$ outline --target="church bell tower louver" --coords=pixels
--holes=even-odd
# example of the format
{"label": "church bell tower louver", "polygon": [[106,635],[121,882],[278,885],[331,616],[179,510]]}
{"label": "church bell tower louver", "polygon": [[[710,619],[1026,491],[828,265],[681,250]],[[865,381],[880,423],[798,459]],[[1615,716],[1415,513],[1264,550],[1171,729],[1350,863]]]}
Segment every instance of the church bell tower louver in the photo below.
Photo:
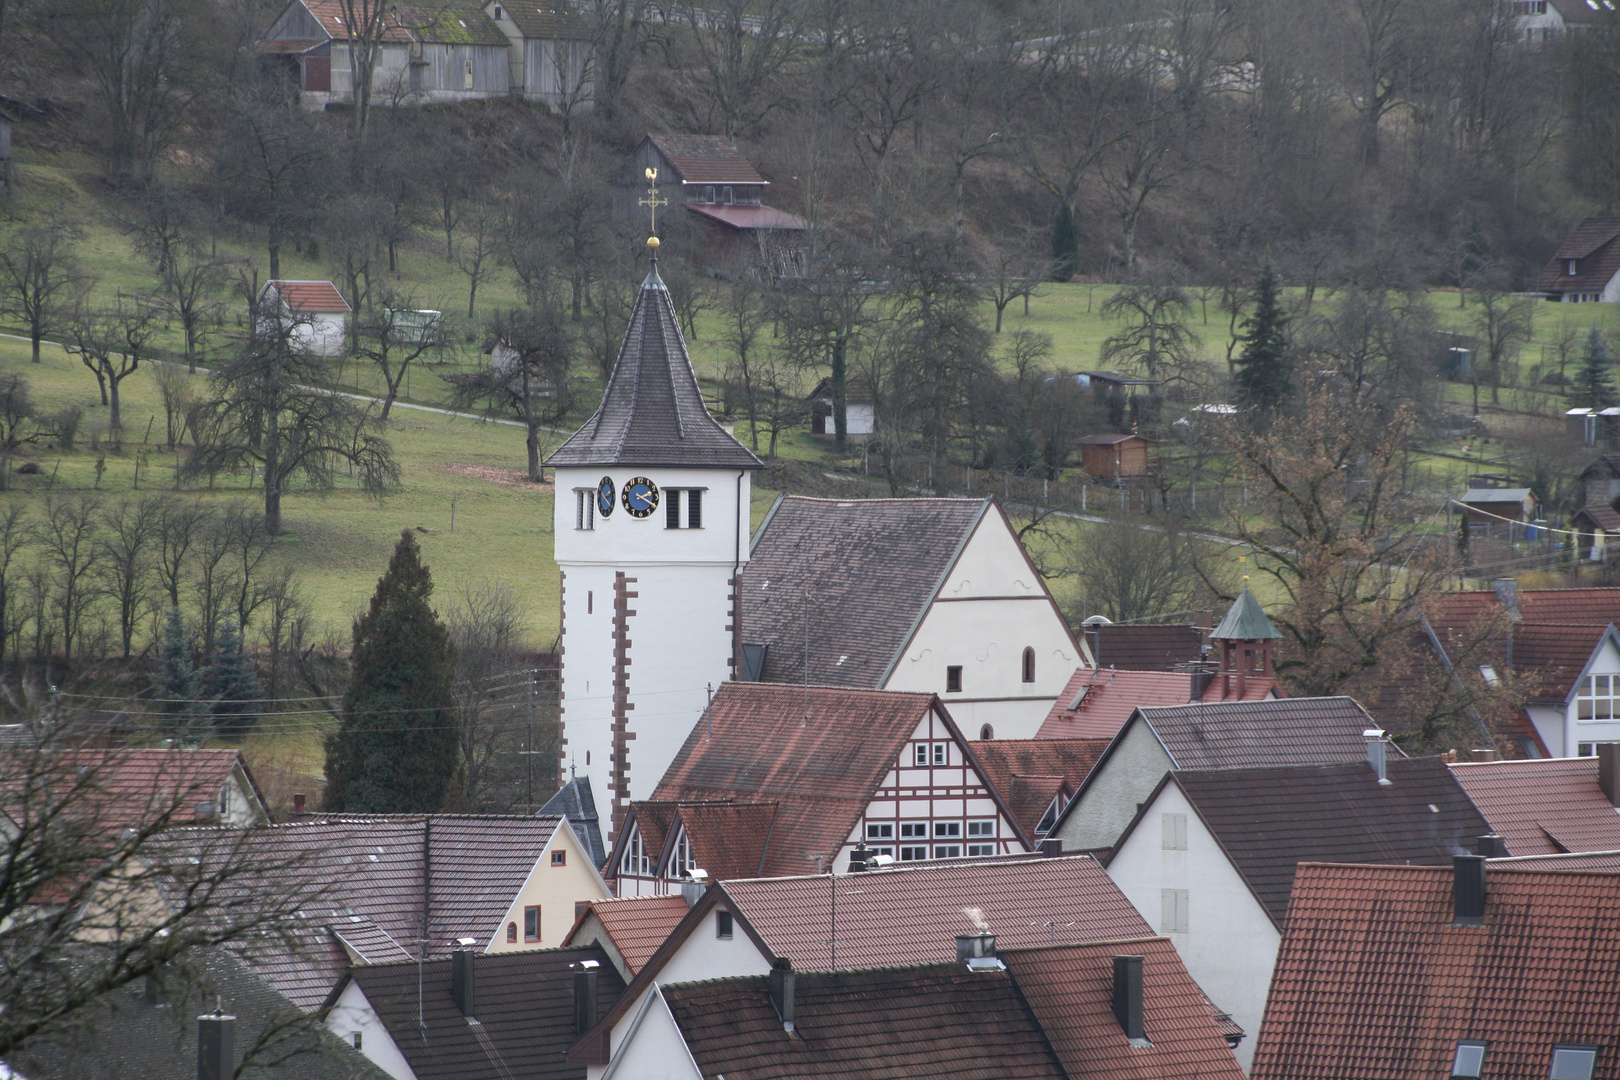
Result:
{"label": "church bell tower louver", "polygon": [[[657,237],[648,240],[652,258],[597,414],[546,459],[555,476],[554,544],[561,575],[562,754],[564,767],[590,777],[592,786],[610,805],[598,809],[617,835],[630,800],[650,794],[708,703],[708,690],[733,677],[736,660],[735,577],[748,557],[752,472],[763,463],[712,418],[705,407],[668,290],[657,272]],[[660,204],[654,185],[647,201]]]}

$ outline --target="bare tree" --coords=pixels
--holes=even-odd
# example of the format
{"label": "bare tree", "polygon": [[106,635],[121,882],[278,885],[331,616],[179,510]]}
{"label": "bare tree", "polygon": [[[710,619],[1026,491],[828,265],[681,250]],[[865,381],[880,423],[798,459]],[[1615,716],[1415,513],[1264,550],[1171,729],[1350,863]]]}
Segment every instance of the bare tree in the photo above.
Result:
{"label": "bare tree", "polygon": [[1199,339],[1185,324],[1191,313],[1191,303],[1180,287],[1164,285],[1141,285],[1118,290],[1101,308],[1102,315],[1123,320],[1125,324],[1120,331],[1103,341],[1100,357],[1104,363],[1123,363],[1128,367],[1140,367],[1149,379],[1160,383],[1179,380],[1185,369],[1199,359]]}
{"label": "bare tree", "polygon": [[94,578],[103,554],[98,538],[101,523],[99,501],[91,496],[82,495],[75,497],[47,498],[41,518],[35,523],[34,542],[53,578],[52,589],[61,636],[64,662],[71,664],[85,618],[98,593]]}
{"label": "bare tree", "polygon": [[0,376],[0,490],[6,490],[9,485],[11,459],[23,445],[40,441],[49,435],[48,429],[38,424],[29,384],[21,375],[10,374]]}
{"label": "bare tree", "polygon": [[82,269],[74,250],[82,235],[57,209],[40,225],[16,230],[0,248],[0,310],[22,321],[28,327],[34,363],[40,363],[40,344],[45,335],[59,331],[70,318],[92,281]]}
{"label": "bare tree", "polygon": [[102,393],[102,403],[109,406],[109,430],[116,439],[121,434],[121,383],[136,372],[157,329],[153,302],[142,298],[119,299],[113,306],[96,309],[81,309],[69,324],[64,348],[71,355],[76,355],[96,377]]}
{"label": "bare tree", "polygon": [[32,541],[32,526],[26,504],[10,500],[0,511],[0,666],[4,663],[6,644],[10,642],[13,653],[20,656],[20,636],[23,626],[18,623],[18,595],[21,575],[17,560],[19,552]]}
{"label": "bare tree", "polygon": [[437,357],[446,346],[446,334],[442,310],[418,310],[415,295],[383,285],[363,317],[356,317],[356,354],[371,363],[383,377],[386,389],[379,420],[385,423],[411,364]]}
{"label": "bare tree", "polygon": [[444,618],[457,652],[453,693],[459,727],[460,771],[467,809],[510,811],[522,802],[516,781],[527,774],[529,764],[521,755],[529,741],[534,693],[534,673],[521,667],[519,648],[525,620],[517,593],[504,583],[482,580],[461,585],[449,598]]}
{"label": "bare tree", "polygon": [[280,254],[283,244],[306,224],[324,193],[317,180],[329,156],[320,128],[287,95],[272,88],[243,94],[229,102],[223,127],[224,137],[219,164],[225,201],[243,219],[261,226],[269,258],[269,278],[277,281],[281,277]]}
{"label": "bare tree", "polygon": [[204,534],[212,527],[214,512],[199,500],[167,496],[160,501],[154,525],[155,534],[154,565],[160,586],[168,598],[167,608],[179,609],[181,587],[188,582],[195,547]]}
{"label": "bare tree", "polygon": [[719,0],[701,5],[691,0],[674,0],[670,14],[686,25],[708,80],[707,91],[696,96],[720,112],[724,137],[734,140],[741,132],[769,115],[781,102],[780,97],[765,93],[767,84],[781,72],[795,51],[797,40],[791,22],[799,6],[792,0]]}
{"label": "bare tree", "polygon": [[122,500],[103,509],[99,539],[99,569],[103,592],[114,605],[123,660],[130,658],[137,629],[151,608],[151,588],[154,583],[151,563],[157,539],[158,518],[162,511],[162,504],[156,497],[137,500]]}
{"label": "bare tree", "polygon": [[176,365],[165,363],[154,363],[149,367],[165,414],[165,445],[172,450],[183,437],[186,420],[195,400],[193,381],[187,373]]}
{"label": "bare tree", "polygon": [[[1484,346],[1485,364],[1489,372],[1493,404],[1499,404],[1504,364],[1517,353],[1519,347],[1530,339],[1533,329],[1534,301],[1524,296],[1510,294],[1499,284],[1477,286],[1474,324]],[[1474,377],[1475,414],[1478,410],[1478,377],[1476,369]]]}
{"label": "bare tree", "polygon": [[495,262],[501,245],[499,236],[500,218],[493,210],[480,206],[472,209],[471,225],[461,251],[456,257],[455,262],[469,282],[468,320],[474,319],[476,295],[479,287]]}
{"label": "bare tree", "polygon": [[1177,530],[1173,522],[1124,514],[1104,524],[1087,525],[1070,531],[1061,545],[1061,571],[1078,578],[1078,588],[1068,612],[1071,624],[1099,614],[1113,621],[1169,621],[1206,603],[1212,595],[1210,586],[1200,577],[1195,541]]}
{"label": "bare tree", "polygon": [[489,322],[493,345],[490,367],[457,387],[457,401],[464,406],[484,408],[486,415],[516,415],[525,422],[528,477],[534,484],[543,481],[540,447],[541,433],[547,425],[559,421],[573,406],[573,391],[569,376],[576,347],[576,336],[556,301],[542,301],[527,309],[498,311]]}
{"label": "bare tree", "polygon": [[226,264],[203,250],[200,244],[188,240],[178,244],[169,252],[160,276],[161,288],[157,298],[168,315],[180,324],[184,338],[184,351],[188,372],[195,373],[197,360],[208,332],[217,323],[222,307],[222,293],[226,280]]}

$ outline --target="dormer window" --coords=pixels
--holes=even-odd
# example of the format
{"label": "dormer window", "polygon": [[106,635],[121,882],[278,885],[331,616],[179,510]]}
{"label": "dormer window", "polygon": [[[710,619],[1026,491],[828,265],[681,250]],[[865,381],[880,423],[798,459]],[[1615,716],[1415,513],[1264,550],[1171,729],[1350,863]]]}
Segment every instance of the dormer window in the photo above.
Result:
{"label": "dormer window", "polygon": [[646,854],[642,836],[638,828],[633,827],[626,844],[625,853],[621,861],[621,872],[627,876],[646,877],[651,875],[650,862]]}
{"label": "dormer window", "polygon": [[703,193],[702,202],[709,204],[713,204],[716,200],[716,190],[714,186],[708,185],[703,188]]}
{"label": "dormer window", "polygon": [[682,879],[688,876],[694,864],[691,852],[691,847],[687,831],[682,828],[675,844],[671,859],[668,876],[672,879]]}
{"label": "dormer window", "polygon": [[1475,1040],[1459,1040],[1456,1046],[1451,1074],[1452,1080],[1477,1080],[1481,1076],[1486,1043]]}
{"label": "dormer window", "polygon": [[492,11],[492,17],[497,21],[505,19],[505,14],[501,5],[494,5]]}
{"label": "dormer window", "polygon": [[725,205],[732,205],[734,202],[734,192],[732,186],[724,186],[722,193],[722,200]]}
{"label": "dormer window", "polygon": [[1568,276],[1576,276],[1578,261],[1577,259],[1568,259],[1566,270]]}

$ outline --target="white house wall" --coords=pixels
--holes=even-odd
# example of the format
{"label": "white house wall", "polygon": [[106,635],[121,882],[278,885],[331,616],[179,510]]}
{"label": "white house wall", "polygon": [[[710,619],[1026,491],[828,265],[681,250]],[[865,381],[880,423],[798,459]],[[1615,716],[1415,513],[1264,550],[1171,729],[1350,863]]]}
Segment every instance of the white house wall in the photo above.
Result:
{"label": "white house wall", "polygon": [[[707,704],[709,691],[732,677],[731,582],[737,560],[746,561],[751,475],[738,470],[618,468],[557,469],[554,526],[556,560],[562,572],[562,658],[564,759],[578,774],[589,776],[606,826],[614,800],[648,798]],[[664,500],[648,518],[633,519],[618,500],[609,518],[594,517],[593,529],[577,529],[575,489],[594,490],[603,475],[610,476],[619,492],[627,480],[642,474],[657,484],[665,501],[671,489],[704,488],[702,529],[666,529]],[[628,624],[631,761],[628,792],[614,792],[609,786],[609,756],[612,750],[614,573],[621,570],[631,579]]]}
{"label": "white house wall", "polygon": [[416,1080],[416,1075],[358,984],[351,980],[325,1019],[326,1028],[348,1045],[353,1046],[356,1031],[361,1035],[360,1053],[395,1080]]}
{"label": "white house wall", "polygon": [[[737,976],[768,975],[771,962],[760,950],[742,927],[740,918],[734,919],[732,938],[718,937],[717,905],[675,950],[657,974],[656,984],[668,984]],[[649,988],[624,1011],[610,1034],[609,1042],[610,1054],[618,1054],[648,996],[655,991]],[[588,1072],[588,1080],[598,1080],[606,1070],[593,1066]],[[644,1074],[620,1071],[618,1077],[640,1077]]]}
{"label": "white house wall", "polygon": [[[654,991],[643,1012],[639,1008],[631,1012],[634,1033],[621,1057],[600,1073],[606,1080],[704,1080],[694,1063],[691,1053],[662,996]],[[588,1080],[594,1080],[599,1071],[592,1067],[587,1074]]]}
{"label": "white house wall", "polygon": [[[1562,710],[1563,728],[1558,741],[1562,745],[1555,750],[1553,741],[1548,741],[1540,723],[1536,725],[1553,756],[1577,756],[1582,743],[1620,742],[1620,720],[1583,720],[1579,718],[1577,700],[1587,676],[1620,674],[1620,650],[1616,649],[1612,639],[1606,635]],[[1535,706],[1530,713],[1535,721]]]}
{"label": "white house wall", "polygon": [[1133,723],[1086,783],[1055,835],[1063,839],[1065,850],[1088,850],[1112,846],[1136,815],[1139,803],[1148,798],[1173,763],[1147,724]]}
{"label": "white house wall", "polygon": [[[955,721],[970,738],[977,738],[984,724],[991,725],[995,738],[1034,738],[1050,706],[1082,660],[1038,574],[1032,570],[1019,543],[993,508],[984,515],[882,690],[940,693]],[[946,667],[962,666],[962,692],[946,692]],[[1035,649],[1035,682],[1022,682],[1024,648]]]}
{"label": "white house wall", "polygon": [[[1170,783],[1147,810],[1135,831],[1121,844],[1108,865],[1107,872],[1148,923],[1171,940],[1192,977],[1220,1010],[1229,1012],[1246,1036],[1235,1052],[1245,1073],[1250,1069],[1281,936],[1262,907],[1201,822],[1179,787]],[[1166,924],[1164,889],[1186,892],[1186,931],[1174,930]],[[1166,850],[1163,814],[1185,814],[1186,850]]]}

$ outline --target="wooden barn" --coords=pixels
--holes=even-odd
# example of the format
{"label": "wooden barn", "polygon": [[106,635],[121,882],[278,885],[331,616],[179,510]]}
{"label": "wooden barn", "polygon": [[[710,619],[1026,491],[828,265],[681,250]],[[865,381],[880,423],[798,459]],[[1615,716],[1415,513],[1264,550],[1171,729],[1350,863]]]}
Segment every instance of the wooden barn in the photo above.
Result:
{"label": "wooden barn", "polygon": [[1081,450],[1083,471],[1092,476],[1115,480],[1149,475],[1151,471],[1149,452],[1151,441],[1137,434],[1104,434],[1084,437],[1077,441]]}
{"label": "wooden barn", "polygon": [[1537,518],[1538,500],[1529,488],[1474,488],[1466,491],[1458,501],[1463,504],[1463,513],[1470,528],[1474,533],[1491,536],[1523,537],[1523,532],[1512,527],[1530,523]]}

